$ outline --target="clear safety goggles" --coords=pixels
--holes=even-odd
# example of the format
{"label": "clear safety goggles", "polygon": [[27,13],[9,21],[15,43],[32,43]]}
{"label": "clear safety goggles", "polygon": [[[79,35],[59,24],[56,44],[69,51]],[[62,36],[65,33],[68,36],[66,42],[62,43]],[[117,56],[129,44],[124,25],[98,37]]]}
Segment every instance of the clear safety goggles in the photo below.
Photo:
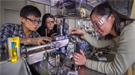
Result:
{"label": "clear safety goggles", "polygon": [[102,26],[106,20],[108,16],[109,15],[104,15],[102,18],[97,21],[93,23],[93,28],[95,29],[100,27],[98,26]]}

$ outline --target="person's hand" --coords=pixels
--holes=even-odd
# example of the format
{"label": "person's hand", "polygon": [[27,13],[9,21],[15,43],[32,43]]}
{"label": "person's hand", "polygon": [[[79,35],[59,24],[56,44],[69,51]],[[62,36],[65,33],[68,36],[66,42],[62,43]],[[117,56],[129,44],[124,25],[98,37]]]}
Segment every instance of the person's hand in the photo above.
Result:
{"label": "person's hand", "polygon": [[36,38],[30,38],[30,43],[34,45],[38,45],[45,44],[44,40],[45,41],[51,41],[51,38],[47,37],[38,37]]}
{"label": "person's hand", "polygon": [[74,54],[74,58],[76,66],[77,65],[86,65],[86,60],[87,60],[82,50],[80,50],[80,53],[82,54],[76,53]]}
{"label": "person's hand", "polygon": [[60,24],[60,19],[56,18],[56,24]]}
{"label": "person's hand", "polygon": [[76,28],[72,28],[70,31],[70,34],[78,34],[85,35],[86,32],[80,29]]}

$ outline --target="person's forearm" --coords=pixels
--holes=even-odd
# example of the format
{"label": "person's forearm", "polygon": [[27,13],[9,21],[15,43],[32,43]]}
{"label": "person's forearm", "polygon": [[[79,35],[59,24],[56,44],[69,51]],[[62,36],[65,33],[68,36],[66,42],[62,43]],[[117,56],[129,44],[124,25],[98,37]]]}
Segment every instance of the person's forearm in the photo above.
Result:
{"label": "person's forearm", "polygon": [[84,30],[82,33],[83,37],[86,33]]}
{"label": "person's forearm", "polygon": [[25,45],[31,44],[30,38],[24,38],[26,39],[22,39],[21,38],[20,43],[23,43]]}
{"label": "person's forearm", "polygon": [[91,43],[89,44],[97,48],[102,48],[115,43],[113,43],[113,40],[98,40],[90,35],[91,34],[85,33],[85,35],[81,37],[84,39],[88,42]]}

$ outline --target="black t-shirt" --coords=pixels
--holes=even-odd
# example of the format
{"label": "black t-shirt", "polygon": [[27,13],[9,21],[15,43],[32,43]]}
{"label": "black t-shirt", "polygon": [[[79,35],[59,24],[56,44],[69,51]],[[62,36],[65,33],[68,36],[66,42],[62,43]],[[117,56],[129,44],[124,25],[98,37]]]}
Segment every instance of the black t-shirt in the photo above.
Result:
{"label": "black t-shirt", "polygon": [[[47,36],[45,34],[46,32],[45,33],[45,28],[41,26],[37,29],[37,32],[42,36]],[[57,25],[54,25],[53,29],[49,32],[51,33],[47,33],[48,38],[49,36],[50,38],[53,33],[57,33]]]}

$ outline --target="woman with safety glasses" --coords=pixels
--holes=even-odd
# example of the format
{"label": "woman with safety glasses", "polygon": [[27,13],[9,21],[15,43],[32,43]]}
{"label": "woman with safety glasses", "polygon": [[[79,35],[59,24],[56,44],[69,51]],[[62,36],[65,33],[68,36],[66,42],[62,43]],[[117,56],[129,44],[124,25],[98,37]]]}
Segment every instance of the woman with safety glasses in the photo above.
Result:
{"label": "woman with safety glasses", "polygon": [[[42,22],[41,27],[38,28],[37,31],[41,36],[46,36],[51,37],[53,34],[57,33],[57,25],[54,25],[55,20],[54,16],[49,13],[48,13],[44,15],[42,19]],[[56,24],[59,24],[60,22],[60,21],[57,17],[56,19]]]}
{"label": "woman with safety glasses", "polygon": [[117,49],[117,52],[115,56],[114,61],[110,62],[104,62],[94,61],[86,58],[83,52],[80,49],[81,54],[75,53],[74,56],[75,64],[80,65],[84,65],[89,68],[104,73],[111,75],[121,75],[125,73],[130,66],[134,63],[135,63],[135,20],[133,19],[131,19],[123,15],[122,15],[115,10],[109,3],[105,2],[105,3],[100,4],[94,8],[90,15],[91,21],[95,30],[105,38],[102,40],[97,40],[90,35],[84,31],[77,28],[75,28],[71,29],[70,33],[73,34],[81,34],[83,39],[84,38],[87,41],[93,46],[97,48],[102,48],[112,44],[116,45]]}

